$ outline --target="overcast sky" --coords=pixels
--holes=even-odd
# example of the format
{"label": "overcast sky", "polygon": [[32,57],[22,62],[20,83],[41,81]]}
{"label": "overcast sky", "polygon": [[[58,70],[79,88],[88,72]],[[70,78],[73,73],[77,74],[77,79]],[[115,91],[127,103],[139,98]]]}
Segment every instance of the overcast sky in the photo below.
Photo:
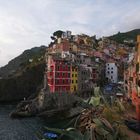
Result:
{"label": "overcast sky", "polygon": [[101,36],[110,35],[116,33],[119,31],[123,32],[134,29],[140,28],[140,0],[0,0],[0,67],[8,63],[8,61],[15,57],[21,53],[26,49],[29,49],[35,46],[46,45],[49,43],[51,34],[55,31],[60,29],[61,30],[70,30],[74,33],[83,33],[87,34],[92,35],[96,34],[99,38]]}

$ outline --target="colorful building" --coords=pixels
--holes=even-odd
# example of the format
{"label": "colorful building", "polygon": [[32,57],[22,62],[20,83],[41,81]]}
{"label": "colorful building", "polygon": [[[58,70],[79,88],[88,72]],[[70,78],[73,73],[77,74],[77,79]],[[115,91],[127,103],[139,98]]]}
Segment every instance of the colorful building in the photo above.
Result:
{"label": "colorful building", "polygon": [[47,78],[49,89],[50,87],[50,92],[54,93],[55,92],[69,92],[70,90],[71,75],[70,74],[71,72],[70,65],[69,61],[65,60],[66,59],[57,58],[57,57],[53,55],[49,55],[48,59],[48,63]]}
{"label": "colorful building", "polygon": [[136,110],[137,116],[138,121],[140,121],[140,35],[138,35],[137,38],[137,43],[135,51],[135,69],[134,74],[135,76],[133,78],[132,97],[132,101],[135,106],[136,106]]}
{"label": "colorful building", "polygon": [[97,78],[97,74],[96,76],[97,72],[96,70],[93,66],[87,65],[80,65],[78,71],[78,90],[81,91],[86,91],[90,90],[94,88],[94,85],[97,81],[96,82]]}
{"label": "colorful building", "polygon": [[113,83],[117,83],[118,81],[118,69],[114,61],[110,60],[112,61],[108,61],[106,64],[106,79],[107,77],[109,81]]}
{"label": "colorful building", "polygon": [[137,43],[135,49],[135,53],[133,61],[130,63],[128,68],[125,72],[124,74],[125,82],[125,86],[128,92],[128,97],[132,96],[130,97],[132,97],[132,102],[135,106],[136,108],[137,118],[140,122],[140,35],[138,35],[137,39]]}
{"label": "colorful building", "polygon": [[78,67],[76,66],[71,65],[71,79],[70,92],[73,93],[77,91],[78,89]]}
{"label": "colorful building", "polygon": [[[46,85],[48,84],[51,93],[58,92],[66,92],[75,93],[78,91],[92,90],[91,89],[95,87],[94,86],[98,80],[98,72],[96,67],[95,64],[91,58],[92,56],[93,58],[94,50],[93,48],[96,42],[96,38],[94,37],[90,37],[86,35],[80,35],[76,36],[72,35],[70,31],[68,31],[63,33],[61,37],[57,38],[58,39],[53,42],[52,41],[47,49],[47,52],[48,50],[46,57],[47,68],[45,78],[46,76]],[[48,86],[43,86],[46,87]]]}

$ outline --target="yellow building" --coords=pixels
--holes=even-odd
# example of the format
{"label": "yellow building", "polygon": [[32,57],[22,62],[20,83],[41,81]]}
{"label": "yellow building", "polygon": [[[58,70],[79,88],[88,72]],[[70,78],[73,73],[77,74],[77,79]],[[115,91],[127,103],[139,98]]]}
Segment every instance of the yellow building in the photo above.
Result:
{"label": "yellow building", "polygon": [[71,66],[71,79],[70,92],[73,93],[77,91],[78,89],[78,68],[75,66]]}

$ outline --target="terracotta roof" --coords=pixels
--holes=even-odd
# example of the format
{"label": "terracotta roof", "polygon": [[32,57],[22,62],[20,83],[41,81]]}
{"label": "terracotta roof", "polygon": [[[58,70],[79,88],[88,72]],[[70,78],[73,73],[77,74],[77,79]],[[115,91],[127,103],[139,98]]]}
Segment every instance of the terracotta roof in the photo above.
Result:
{"label": "terracotta roof", "polygon": [[114,63],[116,62],[112,59],[110,59],[106,61],[108,62],[106,63]]}

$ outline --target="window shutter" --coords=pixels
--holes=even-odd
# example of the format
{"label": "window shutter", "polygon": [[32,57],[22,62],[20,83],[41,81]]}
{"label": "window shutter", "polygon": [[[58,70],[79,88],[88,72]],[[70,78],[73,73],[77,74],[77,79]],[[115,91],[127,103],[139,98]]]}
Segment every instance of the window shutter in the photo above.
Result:
{"label": "window shutter", "polygon": [[139,63],[137,63],[136,66],[136,72],[139,72]]}

